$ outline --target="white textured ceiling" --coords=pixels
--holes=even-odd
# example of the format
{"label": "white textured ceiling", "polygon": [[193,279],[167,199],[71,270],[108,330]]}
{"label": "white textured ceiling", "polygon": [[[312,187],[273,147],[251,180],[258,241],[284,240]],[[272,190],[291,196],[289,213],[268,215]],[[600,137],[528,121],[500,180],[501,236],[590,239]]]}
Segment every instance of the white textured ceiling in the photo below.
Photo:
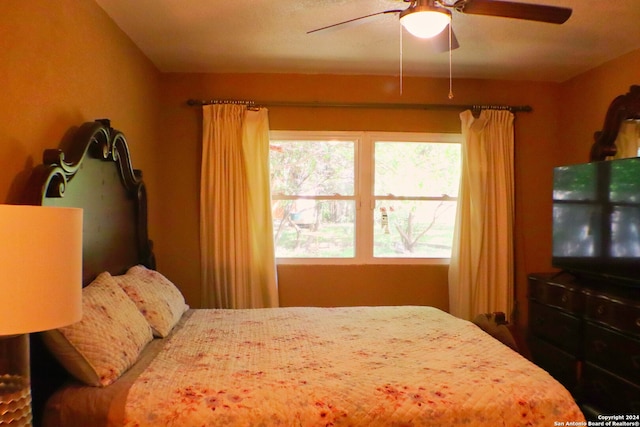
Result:
{"label": "white textured ceiling", "polygon": [[[96,0],[116,23],[163,72],[234,72],[353,74],[373,74],[398,75],[400,68],[400,32],[398,14],[386,14],[361,21],[357,24],[306,35],[309,30],[364,15],[390,9],[405,9],[408,3],[397,0]],[[454,13],[453,27],[461,47],[452,52],[453,78],[489,78],[561,82],[630,51],[640,48],[640,0],[511,0],[526,3],[538,3],[573,8],[573,14],[565,24],[558,25],[495,17]],[[405,32],[403,37],[402,62],[404,75],[444,77],[449,73],[448,53],[431,53],[424,43]]]}

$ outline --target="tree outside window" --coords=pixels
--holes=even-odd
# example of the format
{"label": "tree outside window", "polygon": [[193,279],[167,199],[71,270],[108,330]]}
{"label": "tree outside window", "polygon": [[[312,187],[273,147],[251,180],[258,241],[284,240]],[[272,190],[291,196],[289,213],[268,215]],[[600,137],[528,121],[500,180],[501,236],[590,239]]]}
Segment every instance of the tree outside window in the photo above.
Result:
{"label": "tree outside window", "polygon": [[430,260],[450,257],[460,172],[460,135],[436,134],[350,132],[346,133],[272,132],[270,162],[276,256],[281,260],[342,260],[365,263],[386,262],[396,259]]}

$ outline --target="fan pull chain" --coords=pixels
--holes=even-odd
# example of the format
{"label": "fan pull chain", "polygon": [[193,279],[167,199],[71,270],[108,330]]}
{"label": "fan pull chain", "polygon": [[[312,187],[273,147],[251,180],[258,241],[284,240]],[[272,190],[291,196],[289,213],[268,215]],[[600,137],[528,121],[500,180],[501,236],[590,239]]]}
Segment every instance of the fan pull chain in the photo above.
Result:
{"label": "fan pull chain", "polygon": [[400,50],[399,55],[400,64],[399,65],[400,83],[399,81],[400,95],[404,94],[403,93],[403,28],[401,23],[399,23],[400,35],[399,39],[400,43],[399,50]]}
{"label": "fan pull chain", "polygon": [[453,100],[454,96],[452,88],[452,22],[451,20],[448,26],[449,30],[449,91],[448,98]]}

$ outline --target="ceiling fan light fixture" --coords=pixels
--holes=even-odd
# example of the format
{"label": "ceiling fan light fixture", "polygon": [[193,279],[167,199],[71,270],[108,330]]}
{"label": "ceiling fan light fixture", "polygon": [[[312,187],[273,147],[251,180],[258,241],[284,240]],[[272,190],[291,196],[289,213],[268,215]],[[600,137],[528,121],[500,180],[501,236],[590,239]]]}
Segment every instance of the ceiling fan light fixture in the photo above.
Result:
{"label": "ceiling fan light fixture", "polygon": [[451,16],[449,10],[432,7],[425,5],[420,5],[406,10],[400,14],[400,22],[407,31],[418,38],[430,38],[435,36],[444,30],[451,20]]}

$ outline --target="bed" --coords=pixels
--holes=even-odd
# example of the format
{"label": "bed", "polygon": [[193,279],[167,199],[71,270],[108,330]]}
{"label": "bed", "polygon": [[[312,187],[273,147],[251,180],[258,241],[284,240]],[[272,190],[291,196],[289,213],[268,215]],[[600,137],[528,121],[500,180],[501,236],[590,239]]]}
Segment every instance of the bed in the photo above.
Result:
{"label": "bed", "polygon": [[431,307],[294,307],[244,310],[194,309],[187,306],[177,286],[155,269],[155,260],[146,225],[146,193],[141,173],[132,168],[126,140],[106,119],[81,125],[63,150],[45,150],[43,164],[34,169],[24,203],[84,207],[83,319],[79,324],[32,336],[32,381],[35,421],[45,426],[440,426],[552,425],[556,422],[584,422],[583,416],[568,391],[544,371],[473,324]]}

